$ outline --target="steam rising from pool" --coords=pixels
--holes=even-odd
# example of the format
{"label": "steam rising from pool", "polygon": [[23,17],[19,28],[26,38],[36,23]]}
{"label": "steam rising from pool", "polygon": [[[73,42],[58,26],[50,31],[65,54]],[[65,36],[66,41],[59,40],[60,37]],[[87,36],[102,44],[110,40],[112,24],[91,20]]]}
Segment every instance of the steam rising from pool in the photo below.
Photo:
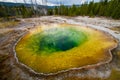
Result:
{"label": "steam rising from pool", "polygon": [[29,41],[29,45],[28,47],[34,51],[36,51],[34,52],[40,54],[44,53],[48,54],[59,51],[64,51],[69,50],[75,47],[79,46],[83,43],[84,43],[87,38],[87,37],[82,31],[78,31],[72,28],[51,28],[53,29],[46,30],[33,35],[29,38],[28,43]]}

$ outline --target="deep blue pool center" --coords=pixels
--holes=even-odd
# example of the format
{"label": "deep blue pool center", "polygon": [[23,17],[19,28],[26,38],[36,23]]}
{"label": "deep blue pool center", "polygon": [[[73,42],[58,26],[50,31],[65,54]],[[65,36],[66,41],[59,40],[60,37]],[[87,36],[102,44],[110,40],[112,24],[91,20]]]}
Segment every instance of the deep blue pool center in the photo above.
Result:
{"label": "deep blue pool center", "polygon": [[58,51],[56,52],[61,51],[66,51],[78,46],[79,46],[86,41],[87,37],[86,36],[82,31],[78,31],[77,29],[71,28],[54,28],[46,30],[45,30],[37,33],[31,36],[29,40],[29,45],[31,46],[30,48],[35,51],[35,52],[40,54],[41,53],[48,53],[46,54],[52,53]]}

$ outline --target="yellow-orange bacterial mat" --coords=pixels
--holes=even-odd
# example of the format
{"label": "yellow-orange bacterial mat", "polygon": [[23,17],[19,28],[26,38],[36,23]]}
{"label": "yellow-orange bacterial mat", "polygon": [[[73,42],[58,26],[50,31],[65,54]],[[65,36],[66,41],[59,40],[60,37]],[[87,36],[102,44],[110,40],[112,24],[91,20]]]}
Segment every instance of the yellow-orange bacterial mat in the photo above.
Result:
{"label": "yellow-orange bacterial mat", "polygon": [[117,44],[116,40],[114,38],[107,34],[101,31],[87,27],[77,26],[79,25],[61,24],[51,25],[53,24],[49,25],[49,26],[47,25],[39,26],[34,29],[30,30],[28,34],[27,34],[17,43],[16,48],[15,47],[17,57],[20,62],[26,65],[35,71],[41,73],[47,74],[52,73],[56,73],[60,71],[68,70],[74,68],[79,68],[83,66],[89,65],[96,64],[100,62],[104,62],[110,59],[111,55],[110,57],[109,49],[110,49],[114,48]]}

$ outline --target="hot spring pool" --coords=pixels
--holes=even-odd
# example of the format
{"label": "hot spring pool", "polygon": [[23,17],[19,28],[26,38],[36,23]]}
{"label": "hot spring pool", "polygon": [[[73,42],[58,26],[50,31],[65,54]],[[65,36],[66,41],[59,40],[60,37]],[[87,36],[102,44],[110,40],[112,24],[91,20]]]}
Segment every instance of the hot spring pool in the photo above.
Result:
{"label": "hot spring pool", "polygon": [[37,28],[30,30],[30,32],[23,37],[21,39],[17,44],[15,49],[18,60],[22,63],[26,65],[35,71],[39,73],[49,74],[50,73],[54,73],[74,68],[78,68],[87,65],[96,64],[102,61],[107,61],[110,57],[109,50],[117,45],[117,43],[114,39],[114,38],[109,35],[105,34],[105,33],[91,28],[78,26],[77,25],[61,24],[57,24],[59,25],[39,26]]}

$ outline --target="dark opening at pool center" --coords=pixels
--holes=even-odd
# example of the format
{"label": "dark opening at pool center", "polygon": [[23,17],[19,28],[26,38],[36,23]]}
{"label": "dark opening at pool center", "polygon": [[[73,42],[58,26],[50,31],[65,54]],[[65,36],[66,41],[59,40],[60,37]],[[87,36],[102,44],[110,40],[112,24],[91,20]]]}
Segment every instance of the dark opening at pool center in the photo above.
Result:
{"label": "dark opening at pool center", "polygon": [[46,31],[39,32],[33,35],[29,38],[28,43],[29,43],[28,46],[30,48],[34,51],[35,51],[35,53],[39,54],[43,53],[48,54],[60,51],[66,51],[78,46],[79,46],[86,41],[87,37],[82,31],[79,31],[75,29],[71,28],[51,28],[53,29],[44,30]]}

